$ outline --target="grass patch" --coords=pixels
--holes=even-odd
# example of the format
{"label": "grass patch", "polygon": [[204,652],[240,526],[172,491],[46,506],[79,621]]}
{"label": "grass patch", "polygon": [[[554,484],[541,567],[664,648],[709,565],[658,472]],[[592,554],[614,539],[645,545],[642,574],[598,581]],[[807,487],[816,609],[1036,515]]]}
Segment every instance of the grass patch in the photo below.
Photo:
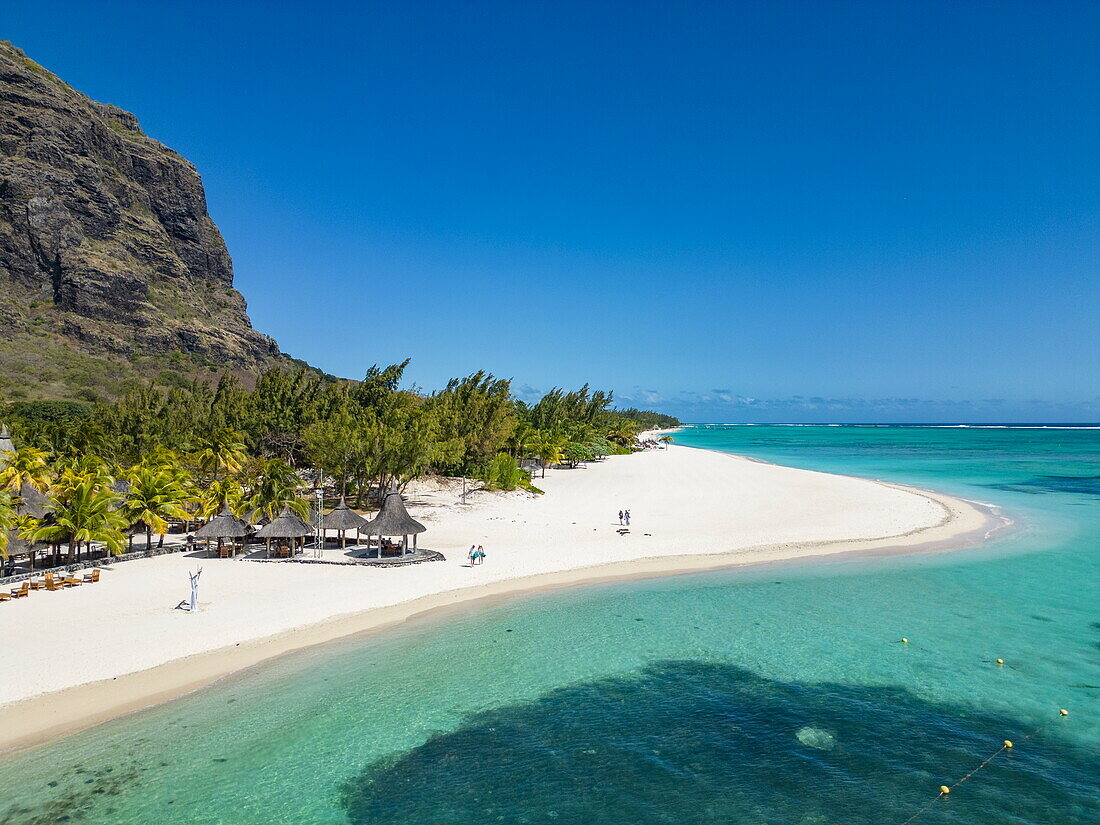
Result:
{"label": "grass patch", "polygon": [[107,126],[113,131],[128,139],[136,139],[143,136],[139,133],[128,128],[116,120],[108,116],[104,116],[103,119]]}

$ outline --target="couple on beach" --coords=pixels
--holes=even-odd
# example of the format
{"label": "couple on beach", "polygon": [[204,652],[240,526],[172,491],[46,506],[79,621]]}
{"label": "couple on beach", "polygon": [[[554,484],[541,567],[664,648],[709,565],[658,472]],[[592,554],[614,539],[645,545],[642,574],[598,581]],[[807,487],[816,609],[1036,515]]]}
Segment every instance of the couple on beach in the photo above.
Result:
{"label": "couple on beach", "polygon": [[468,558],[471,566],[482,564],[486,555],[481,545],[476,546],[472,545],[468,553]]}
{"label": "couple on beach", "polygon": [[619,521],[620,525],[630,526],[630,510],[620,510],[618,516],[619,514]]}

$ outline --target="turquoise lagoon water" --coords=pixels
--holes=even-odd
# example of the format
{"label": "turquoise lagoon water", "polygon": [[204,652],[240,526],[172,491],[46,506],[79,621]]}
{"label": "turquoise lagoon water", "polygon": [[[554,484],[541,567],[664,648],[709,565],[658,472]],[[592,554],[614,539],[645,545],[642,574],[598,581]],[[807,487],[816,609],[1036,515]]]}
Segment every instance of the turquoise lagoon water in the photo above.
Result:
{"label": "turquoise lagoon water", "polygon": [[951,553],[780,565],[558,591],[411,623],[376,637],[345,640],[280,659],[177,701],[0,761],[0,824],[43,823],[395,824],[552,823],[770,823],[860,825],[900,823],[1010,738],[1018,745],[924,813],[920,823],[1100,823],[1100,691],[1100,430],[698,426],[677,435],[678,442],[794,465],[922,485],[998,505],[1017,521],[1017,529],[990,544]]}

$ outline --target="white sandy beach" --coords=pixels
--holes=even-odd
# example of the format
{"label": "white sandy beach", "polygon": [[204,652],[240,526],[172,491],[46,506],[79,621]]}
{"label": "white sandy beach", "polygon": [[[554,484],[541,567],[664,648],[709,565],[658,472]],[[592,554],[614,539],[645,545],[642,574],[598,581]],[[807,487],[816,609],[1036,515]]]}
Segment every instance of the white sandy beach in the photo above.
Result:
{"label": "white sandy beach", "polygon": [[[916,549],[947,541],[981,537],[992,526],[989,514],[966,502],[871,481],[781,467],[685,447],[612,458],[574,470],[554,470],[536,482],[547,494],[477,494],[463,507],[451,489],[421,490],[409,496],[409,512],[429,528],[419,543],[446,555],[446,561],[388,568],[200,558],[180,553],[105,567],[100,583],[60,592],[34,591],[29,598],[0,604],[0,623],[6,647],[0,682],[0,750],[35,743],[177,695],[280,653],[349,634],[377,629],[434,608],[501,594],[594,580],[650,575],[853,551]],[[189,594],[187,572],[201,566],[200,611],[193,615],[172,608]],[[471,543],[485,545],[485,565],[469,568],[465,553]],[[626,507],[633,513],[629,535],[618,535],[617,510]]]}

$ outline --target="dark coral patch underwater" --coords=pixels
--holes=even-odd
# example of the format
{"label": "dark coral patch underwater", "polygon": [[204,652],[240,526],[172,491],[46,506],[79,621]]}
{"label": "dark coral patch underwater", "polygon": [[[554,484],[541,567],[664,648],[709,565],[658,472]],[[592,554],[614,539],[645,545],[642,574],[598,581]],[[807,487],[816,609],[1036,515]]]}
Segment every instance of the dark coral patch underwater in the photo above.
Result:
{"label": "dark coral patch underwater", "polygon": [[[438,735],[413,750],[372,765],[342,786],[341,799],[352,825],[482,825],[486,823],[598,823],[605,825],[736,823],[883,825],[903,821],[935,795],[939,786],[963,776],[1010,737],[1020,739],[1029,726],[1012,719],[960,712],[921,700],[902,689],[775,682],[729,665],[673,661],[656,663],[634,674],[564,687],[525,705],[505,707],[478,714],[454,732]],[[921,823],[1071,825],[1100,822],[1100,764],[1057,738],[1041,734],[989,766],[922,817]]]}

